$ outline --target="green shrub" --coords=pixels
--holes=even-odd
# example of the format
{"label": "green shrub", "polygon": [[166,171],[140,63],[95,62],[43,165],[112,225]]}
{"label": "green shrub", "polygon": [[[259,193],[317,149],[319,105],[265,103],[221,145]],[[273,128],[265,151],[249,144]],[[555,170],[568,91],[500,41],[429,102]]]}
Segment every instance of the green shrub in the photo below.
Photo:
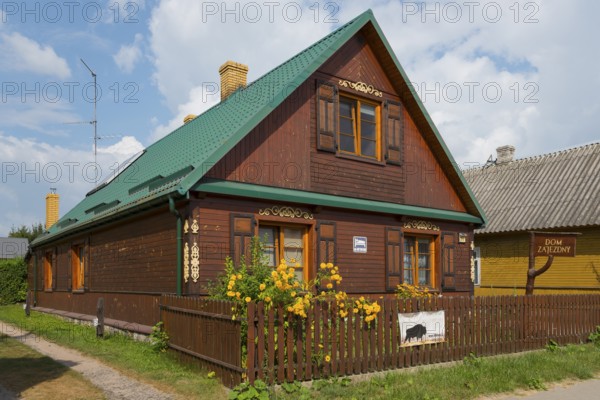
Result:
{"label": "green shrub", "polygon": [[27,290],[27,268],[26,264],[22,258],[16,258],[18,259],[2,260],[0,262],[0,305],[7,305],[25,301]]}
{"label": "green shrub", "polygon": [[589,335],[588,340],[594,344],[595,346],[600,347],[600,325],[596,327],[596,330]]}

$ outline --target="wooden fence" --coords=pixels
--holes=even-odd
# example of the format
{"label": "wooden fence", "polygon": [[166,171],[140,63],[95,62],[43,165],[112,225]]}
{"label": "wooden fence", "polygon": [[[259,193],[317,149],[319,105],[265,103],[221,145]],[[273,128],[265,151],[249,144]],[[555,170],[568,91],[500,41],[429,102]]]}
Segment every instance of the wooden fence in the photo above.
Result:
{"label": "wooden fence", "polygon": [[[251,382],[258,378],[274,383],[348,375],[460,360],[472,353],[479,356],[518,352],[542,348],[551,340],[562,344],[583,342],[600,322],[600,295],[544,295],[540,296],[464,297],[444,297],[427,300],[379,300],[382,309],[370,327],[358,317],[350,313],[347,318],[340,318],[335,303],[316,302],[305,320],[284,312],[281,307],[266,310],[263,303],[250,303],[248,311],[247,362],[247,378]],[[401,348],[398,313],[445,310],[445,342]]]}
{"label": "wooden fence", "polygon": [[197,297],[182,297],[167,295],[162,295],[160,301],[160,318],[169,337],[169,347],[181,354],[183,359],[190,361],[195,361],[207,369],[215,372],[225,385],[232,387],[240,383],[245,369],[242,365],[241,324],[239,320],[232,320],[233,313],[232,308],[233,304],[229,302]]}

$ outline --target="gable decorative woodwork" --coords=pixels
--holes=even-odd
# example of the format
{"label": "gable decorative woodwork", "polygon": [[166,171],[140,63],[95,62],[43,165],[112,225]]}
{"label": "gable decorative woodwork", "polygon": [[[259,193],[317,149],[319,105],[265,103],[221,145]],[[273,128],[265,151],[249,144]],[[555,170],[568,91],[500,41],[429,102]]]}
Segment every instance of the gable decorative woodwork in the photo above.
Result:
{"label": "gable decorative woodwork", "polygon": [[314,218],[312,213],[303,210],[299,208],[295,208],[287,206],[281,206],[283,207],[275,206],[259,210],[259,215],[270,216],[270,215],[295,219],[296,218],[310,220]]}

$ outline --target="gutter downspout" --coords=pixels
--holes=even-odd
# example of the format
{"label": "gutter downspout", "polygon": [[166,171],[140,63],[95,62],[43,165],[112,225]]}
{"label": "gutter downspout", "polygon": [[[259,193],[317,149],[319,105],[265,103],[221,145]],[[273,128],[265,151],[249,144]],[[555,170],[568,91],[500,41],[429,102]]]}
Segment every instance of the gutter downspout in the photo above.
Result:
{"label": "gutter downspout", "polygon": [[182,294],[182,267],[183,269],[182,260],[182,218],[180,213],[175,207],[175,203],[173,197],[169,196],[169,211],[176,217],[177,221],[176,225],[177,245],[176,279],[176,294],[180,297]]}

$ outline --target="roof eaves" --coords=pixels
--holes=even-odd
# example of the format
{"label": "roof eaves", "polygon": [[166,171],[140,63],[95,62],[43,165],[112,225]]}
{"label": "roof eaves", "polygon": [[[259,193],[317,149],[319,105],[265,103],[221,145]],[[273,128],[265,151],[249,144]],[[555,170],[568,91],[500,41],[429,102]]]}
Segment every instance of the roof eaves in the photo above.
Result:
{"label": "roof eaves", "polygon": [[284,201],[345,209],[409,216],[470,223],[480,225],[484,222],[480,217],[460,212],[422,207],[340,196],[282,188],[219,180],[206,180],[195,185],[192,190],[208,193],[255,198],[277,201]]}

